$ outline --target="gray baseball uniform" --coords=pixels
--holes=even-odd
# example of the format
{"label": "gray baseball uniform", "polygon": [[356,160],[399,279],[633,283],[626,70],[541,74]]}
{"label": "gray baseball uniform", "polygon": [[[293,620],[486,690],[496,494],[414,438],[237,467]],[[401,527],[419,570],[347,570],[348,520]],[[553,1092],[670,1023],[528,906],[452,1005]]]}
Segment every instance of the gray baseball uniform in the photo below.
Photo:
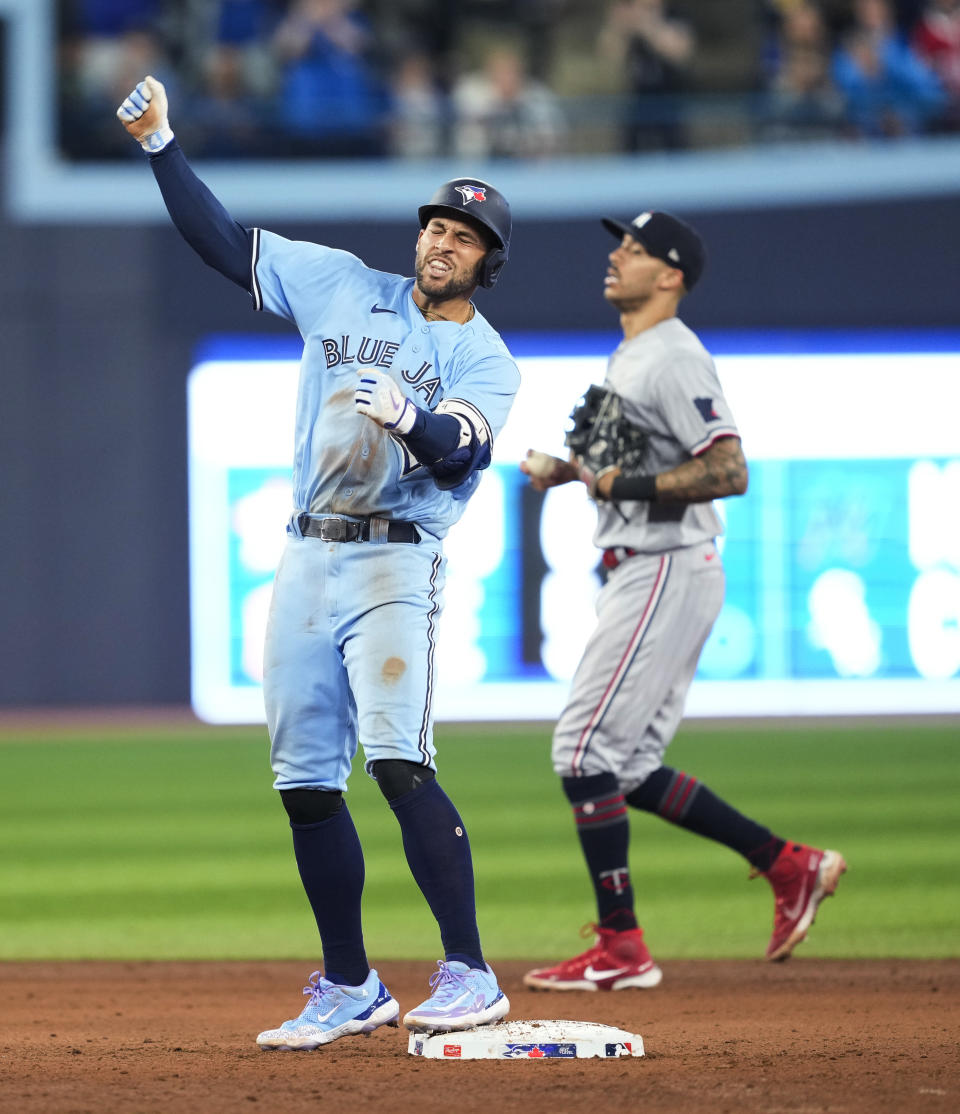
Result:
{"label": "gray baseball uniform", "polygon": [[[598,624],[588,642],[573,680],[569,699],[554,732],[553,767],[562,778],[614,772],[627,794],[662,764],[663,755],[681,719],[685,700],[703,646],[722,605],[725,573],[714,540],[723,529],[712,503],[688,504],[644,502],[598,503],[598,524],[593,540],[602,550],[609,575],[597,601]],[[662,473],[707,450],[718,439],[739,434],[723,394],[712,358],[693,332],[675,316],[623,342],[611,356],[604,385],[623,397],[625,416],[650,434],[644,472]]]}

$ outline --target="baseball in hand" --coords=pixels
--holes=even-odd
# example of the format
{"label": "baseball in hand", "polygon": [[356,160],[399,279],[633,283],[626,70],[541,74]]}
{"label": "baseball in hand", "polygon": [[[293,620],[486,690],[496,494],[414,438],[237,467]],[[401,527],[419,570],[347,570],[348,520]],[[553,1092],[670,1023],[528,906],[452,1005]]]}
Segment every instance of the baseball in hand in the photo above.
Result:
{"label": "baseball in hand", "polygon": [[527,451],[523,471],[535,479],[548,479],[552,477],[558,464],[563,463],[556,457],[538,450],[531,449]]}

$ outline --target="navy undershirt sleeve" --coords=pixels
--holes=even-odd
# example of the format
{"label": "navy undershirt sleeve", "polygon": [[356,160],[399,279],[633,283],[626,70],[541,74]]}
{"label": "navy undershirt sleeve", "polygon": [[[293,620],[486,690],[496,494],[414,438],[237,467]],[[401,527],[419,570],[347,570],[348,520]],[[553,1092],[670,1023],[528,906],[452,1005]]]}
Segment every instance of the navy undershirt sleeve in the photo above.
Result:
{"label": "navy undershirt sleeve", "polygon": [[467,444],[461,445],[461,423],[453,415],[434,413],[420,408],[410,433],[402,438],[412,454],[432,475],[437,486],[442,490],[451,490],[459,487],[476,471],[486,468],[490,462],[489,445],[481,443],[475,434]]}
{"label": "navy undershirt sleeve", "polygon": [[436,414],[419,407],[413,428],[402,438],[414,457],[423,464],[429,466],[452,454],[458,448],[460,435],[460,422],[450,414]]}
{"label": "navy undershirt sleeve", "polygon": [[252,286],[251,271],[251,232],[236,222],[189,166],[175,138],[160,152],[150,155],[150,164],[171,218],[183,237],[206,263],[249,292]]}

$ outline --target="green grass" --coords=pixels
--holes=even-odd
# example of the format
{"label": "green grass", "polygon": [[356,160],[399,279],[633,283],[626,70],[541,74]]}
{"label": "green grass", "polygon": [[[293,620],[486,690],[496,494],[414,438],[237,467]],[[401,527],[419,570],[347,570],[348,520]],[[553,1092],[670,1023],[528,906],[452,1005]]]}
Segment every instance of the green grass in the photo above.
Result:
{"label": "green grass", "polygon": [[[296,873],[285,815],[273,790],[263,729],[183,729],[0,738],[0,959],[53,958],[318,958],[316,932]],[[787,837],[841,849],[851,865],[837,898],[826,904],[801,955],[836,957],[927,957],[960,955],[960,883],[958,726],[911,723],[684,728],[669,752],[670,763],[693,773],[730,802]],[[567,804],[549,764],[549,727],[439,727],[437,735],[441,781],[464,815],[474,853],[484,951],[492,958],[562,957],[580,946],[577,929],[595,915]],[[641,920],[657,957],[757,957],[764,949],[772,917],[771,891],[761,879],[747,884],[748,865],[729,851],[644,814],[632,813],[631,864]],[[406,867],[394,818],[358,763],[348,797],[366,852],[365,926],[368,950],[373,959],[439,957],[436,927]]]}

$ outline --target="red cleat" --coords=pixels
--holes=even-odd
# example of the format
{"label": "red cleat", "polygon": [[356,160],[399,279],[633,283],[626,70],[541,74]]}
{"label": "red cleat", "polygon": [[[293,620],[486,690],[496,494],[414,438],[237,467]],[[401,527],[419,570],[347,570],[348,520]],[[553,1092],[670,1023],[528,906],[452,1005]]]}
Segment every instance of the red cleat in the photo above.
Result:
{"label": "red cleat", "polygon": [[662,981],[662,972],[654,963],[644,942],[642,930],[638,928],[620,933],[594,925],[588,925],[582,934],[597,933],[596,944],[582,954],[555,966],[532,970],[523,977],[524,984],[535,989],[570,990],[618,990],[630,988],[653,988]]}
{"label": "red cleat", "polygon": [[766,959],[776,961],[787,959],[795,948],[805,937],[814,920],[820,902],[835,892],[841,876],[847,869],[845,860],[839,852],[831,850],[822,851],[809,846],[788,842],[783,848],[771,868],[763,874],[773,887],[775,899],[775,913],[773,931],[766,953]]}

